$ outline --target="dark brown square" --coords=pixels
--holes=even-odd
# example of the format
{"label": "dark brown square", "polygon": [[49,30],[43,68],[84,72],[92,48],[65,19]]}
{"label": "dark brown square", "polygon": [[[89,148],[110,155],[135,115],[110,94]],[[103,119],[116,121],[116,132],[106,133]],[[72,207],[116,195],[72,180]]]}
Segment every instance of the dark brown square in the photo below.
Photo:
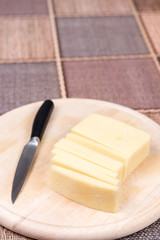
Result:
{"label": "dark brown square", "polygon": [[19,15],[36,14],[46,14],[48,13],[47,4],[47,0],[0,0],[0,15]]}
{"label": "dark brown square", "polygon": [[67,90],[68,97],[91,98],[104,100],[124,105],[132,108],[139,109],[160,108],[160,75],[155,66],[154,62],[150,59],[133,59],[105,60],[79,61],[75,61],[63,62],[64,72],[66,82]]}
{"label": "dark brown square", "polygon": [[160,54],[160,13],[158,12],[151,12],[149,13],[143,12],[141,15],[142,20],[147,31],[151,41],[152,41],[153,46],[157,54]]}
{"label": "dark brown square", "polygon": [[1,98],[0,105],[0,114],[25,104],[38,101],[43,100],[50,98],[55,98],[60,97],[59,83],[57,77],[56,64],[53,62],[49,63],[34,63],[4,64],[0,64],[0,100]]}
{"label": "dark brown square", "polygon": [[58,18],[57,21],[58,32],[60,41],[60,45],[61,53],[62,57],[85,57],[98,56],[121,55],[144,54],[148,53],[148,51],[135,20],[133,16],[124,16],[114,17],[108,16],[110,17],[100,17],[66,18]]}
{"label": "dark brown square", "polygon": [[160,0],[134,0],[136,6],[139,11],[156,11],[160,10]]}

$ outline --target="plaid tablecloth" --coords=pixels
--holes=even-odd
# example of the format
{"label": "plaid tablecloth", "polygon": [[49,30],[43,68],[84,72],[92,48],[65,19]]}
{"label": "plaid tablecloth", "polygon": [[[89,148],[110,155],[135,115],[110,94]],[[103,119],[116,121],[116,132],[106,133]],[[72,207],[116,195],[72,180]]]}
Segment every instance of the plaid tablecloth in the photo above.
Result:
{"label": "plaid tablecloth", "polygon": [[[124,105],[140,111],[160,124],[160,5],[160,0],[0,0],[0,114],[25,104],[49,98],[59,98],[74,97],[98,99],[109,101]],[[160,220],[143,230],[128,237],[122,238],[128,240],[151,239],[156,240],[160,239]],[[0,239],[27,239],[0,226]]]}

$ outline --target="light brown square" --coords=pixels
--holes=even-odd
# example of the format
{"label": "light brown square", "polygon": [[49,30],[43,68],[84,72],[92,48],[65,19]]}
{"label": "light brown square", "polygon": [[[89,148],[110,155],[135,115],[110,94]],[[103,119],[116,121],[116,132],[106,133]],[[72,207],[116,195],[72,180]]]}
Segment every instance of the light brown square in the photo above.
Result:
{"label": "light brown square", "polygon": [[20,60],[24,61],[27,60],[33,61],[36,60],[54,59],[54,50],[49,19],[48,17],[37,17],[6,17],[0,18],[0,60],[5,62],[7,60],[13,61]]}
{"label": "light brown square", "polygon": [[160,54],[160,11],[159,13],[155,13],[156,12],[152,13],[144,13],[141,15],[146,29],[147,29],[148,34],[150,38],[157,53]]}
{"label": "light brown square", "polygon": [[64,1],[58,0],[52,0],[54,1],[55,13],[59,16],[63,16],[84,15],[88,16],[89,15],[94,15],[114,14],[112,15],[118,14],[118,15],[131,13],[131,11],[130,0],[83,0],[62,0]]}

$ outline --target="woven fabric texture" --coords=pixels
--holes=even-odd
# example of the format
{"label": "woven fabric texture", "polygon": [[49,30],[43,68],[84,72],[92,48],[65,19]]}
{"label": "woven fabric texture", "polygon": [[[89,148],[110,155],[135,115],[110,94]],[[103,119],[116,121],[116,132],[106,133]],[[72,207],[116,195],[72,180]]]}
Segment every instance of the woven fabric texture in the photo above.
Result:
{"label": "woven fabric texture", "polygon": [[[160,0],[0,0],[0,115],[22,105],[50,98],[62,98],[66,97],[99,99],[124,105],[140,111],[160,124],[160,6]],[[146,228],[137,233],[121,238],[121,240],[160,240],[160,219]],[[21,240],[29,239],[0,226],[0,239],[4,240],[8,239]]]}

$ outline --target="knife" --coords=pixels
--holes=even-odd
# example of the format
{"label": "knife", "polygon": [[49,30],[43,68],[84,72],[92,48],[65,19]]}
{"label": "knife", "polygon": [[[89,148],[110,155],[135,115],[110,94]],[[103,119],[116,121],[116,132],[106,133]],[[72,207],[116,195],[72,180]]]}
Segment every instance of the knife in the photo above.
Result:
{"label": "knife", "polygon": [[50,100],[46,100],[41,106],[38,111],[36,115],[33,123],[31,137],[29,141],[25,146],[20,157],[15,173],[14,179],[13,181],[11,197],[12,203],[14,203],[16,199],[19,194],[24,183],[28,173],[31,167],[34,157],[40,141],[41,141],[42,137],[48,122],[52,111],[54,107],[54,103]]}

